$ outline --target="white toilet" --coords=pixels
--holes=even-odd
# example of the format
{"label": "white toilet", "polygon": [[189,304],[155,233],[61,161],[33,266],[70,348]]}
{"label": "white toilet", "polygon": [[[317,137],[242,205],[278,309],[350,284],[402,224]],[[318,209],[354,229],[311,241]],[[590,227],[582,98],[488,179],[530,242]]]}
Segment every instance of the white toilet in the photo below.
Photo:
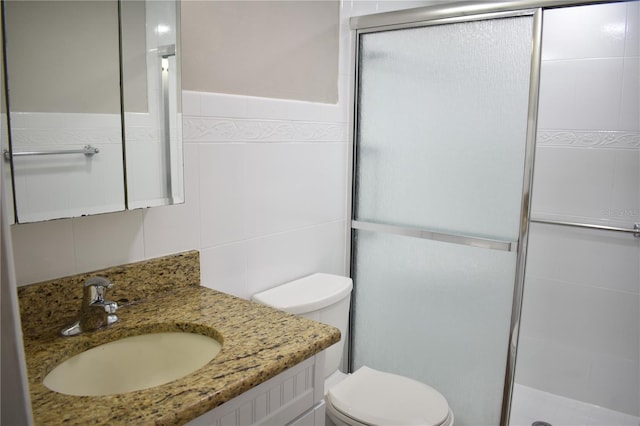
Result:
{"label": "white toilet", "polygon": [[454,418],[446,400],[439,392],[427,385],[405,377],[379,371],[363,366],[352,374],[347,375],[339,371],[348,323],[350,296],[353,285],[350,278],[327,274],[318,273],[281,285],[254,295],[252,300],[275,308],[334,326],[340,329],[343,337],[340,342],[327,349],[325,367],[325,400],[328,416],[333,423],[339,426],[378,426],[399,425],[452,426]]}

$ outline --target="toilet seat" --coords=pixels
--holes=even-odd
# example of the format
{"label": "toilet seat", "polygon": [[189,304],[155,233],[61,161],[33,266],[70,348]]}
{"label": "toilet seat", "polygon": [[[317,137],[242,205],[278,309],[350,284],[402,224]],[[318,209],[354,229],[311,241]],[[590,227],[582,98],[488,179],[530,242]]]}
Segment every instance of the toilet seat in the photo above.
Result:
{"label": "toilet seat", "polygon": [[347,424],[357,426],[384,426],[392,424],[397,425],[446,426],[453,424],[453,417],[446,400],[438,391],[423,383],[405,377],[379,371],[363,366],[344,380],[328,390],[326,401],[329,412],[339,420]]}

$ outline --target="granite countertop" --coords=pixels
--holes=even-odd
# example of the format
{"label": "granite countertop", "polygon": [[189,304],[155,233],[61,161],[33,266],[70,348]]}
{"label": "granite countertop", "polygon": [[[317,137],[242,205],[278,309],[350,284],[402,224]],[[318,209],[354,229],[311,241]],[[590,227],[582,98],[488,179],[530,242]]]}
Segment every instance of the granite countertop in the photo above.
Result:
{"label": "granite countertop", "polygon": [[[181,425],[199,416],[323,350],[339,340],[340,332],[336,328],[289,314],[214,290],[191,284],[169,289],[149,297],[137,297],[134,303],[126,304],[118,309],[119,322],[100,330],[71,337],[59,337],[58,331],[69,320],[51,313],[57,309],[36,315],[38,304],[36,293],[48,300],[59,299],[56,289],[69,287],[49,282],[42,286],[19,291],[31,401],[36,425],[63,424],[87,425],[92,424]],[[70,396],[51,391],[42,384],[43,378],[60,362],[89,348],[128,336],[165,331],[180,331],[200,333],[218,339],[223,345],[218,355],[204,367],[182,378],[157,387],[118,395],[96,396]],[[109,276],[109,272],[98,271],[94,274]]]}

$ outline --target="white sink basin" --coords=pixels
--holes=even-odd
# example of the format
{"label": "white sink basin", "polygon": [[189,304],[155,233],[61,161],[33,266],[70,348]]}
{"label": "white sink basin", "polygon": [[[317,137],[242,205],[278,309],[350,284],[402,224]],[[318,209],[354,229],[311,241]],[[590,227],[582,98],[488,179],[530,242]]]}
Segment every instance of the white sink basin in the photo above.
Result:
{"label": "white sink basin", "polygon": [[221,345],[217,340],[203,335],[183,332],[166,332],[128,337],[95,347],[72,357],[55,367],[45,378],[43,382],[47,388],[60,393],[79,396],[92,396],[118,394],[155,387],[183,377],[202,367],[215,357],[221,349]]}

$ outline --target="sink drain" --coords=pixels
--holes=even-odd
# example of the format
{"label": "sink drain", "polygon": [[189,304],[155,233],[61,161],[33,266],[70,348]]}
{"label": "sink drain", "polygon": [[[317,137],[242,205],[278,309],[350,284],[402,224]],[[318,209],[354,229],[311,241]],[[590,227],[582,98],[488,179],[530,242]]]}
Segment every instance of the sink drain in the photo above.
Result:
{"label": "sink drain", "polygon": [[543,421],[534,421],[531,426],[553,426],[550,423]]}

